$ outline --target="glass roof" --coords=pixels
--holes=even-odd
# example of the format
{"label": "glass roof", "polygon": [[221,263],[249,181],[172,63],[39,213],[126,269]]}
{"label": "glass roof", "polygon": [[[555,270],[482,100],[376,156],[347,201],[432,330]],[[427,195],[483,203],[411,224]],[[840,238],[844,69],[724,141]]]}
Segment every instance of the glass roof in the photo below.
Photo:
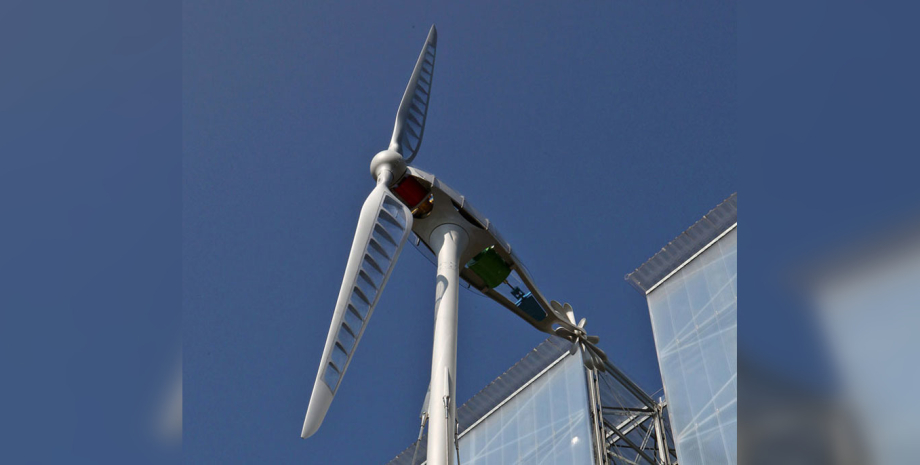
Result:
{"label": "glass roof", "polygon": [[642,293],[646,294],[672,272],[682,265],[716,238],[737,223],[737,193],[734,193],[712,210],[696,223],[681,234],[642,265],[634,271],[626,275],[625,280]]}

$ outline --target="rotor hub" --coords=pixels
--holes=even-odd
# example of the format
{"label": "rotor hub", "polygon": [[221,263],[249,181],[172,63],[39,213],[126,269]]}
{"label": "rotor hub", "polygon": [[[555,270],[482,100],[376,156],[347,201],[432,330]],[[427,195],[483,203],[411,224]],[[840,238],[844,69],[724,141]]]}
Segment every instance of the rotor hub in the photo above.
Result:
{"label": "rotor hub", "polygon": [[370,171],[374,179],[378,180],[385,171],[391,172],[393,176],[389,181],[390,185],[403,177],[407,169],[407,164],[401,155],[397,152],[393,150],[384,150],[375,155],[372,160],[370,166]]}

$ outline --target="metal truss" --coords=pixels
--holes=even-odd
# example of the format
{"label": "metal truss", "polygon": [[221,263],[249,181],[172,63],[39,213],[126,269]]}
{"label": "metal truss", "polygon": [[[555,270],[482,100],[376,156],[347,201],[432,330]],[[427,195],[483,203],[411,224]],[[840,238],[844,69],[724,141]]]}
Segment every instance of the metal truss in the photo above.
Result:
{"label": "metal truss", "polygon": [[586,370],[588,384],[592,424],[595,438],[595,463],[605,465],[616,465],[623,464],[674,465],[678,464],[666,411],[666,402],[656,402],[616,367],[607,362],[605,373],[593,368]]}

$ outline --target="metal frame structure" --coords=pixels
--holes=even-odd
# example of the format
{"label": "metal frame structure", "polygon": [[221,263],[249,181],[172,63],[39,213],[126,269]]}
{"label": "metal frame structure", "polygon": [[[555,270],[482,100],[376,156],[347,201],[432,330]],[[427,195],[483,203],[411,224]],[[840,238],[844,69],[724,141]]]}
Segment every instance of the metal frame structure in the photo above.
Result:
{"label": "metal frame structure", "polygon": [[[584,407],[588,410],[593,439],[594,463],[600,465],[641,464],[678,465],[667,415],[667,402],[655,400],[639,387],[612,363],[606,362],[604,369],[584,367],[588,404]],[[458,441],[540,378],[552,370],[570,355],[567,341],[557,337],[550,337],[514,366],[458,409],[459,428]],[[387,465],[427,465],[427,437],[421,433],[419,439],[393,459]],[[584,357],[584,353],[580,351],[573,356]]]}
{"label": "metal frame structure", "polygon": [[[666,401],[656,402],[615,366],[608,362],[606,373],[595,369],[586,369],[588,384],[591,416],[597,440],[595,444],[597,464],[609,465],[628,464],[677,465],[677,458],[666,413]],[[619,386],[639,402],[640,406],[634,406],[620,395],[615,395],[615,385]]]}

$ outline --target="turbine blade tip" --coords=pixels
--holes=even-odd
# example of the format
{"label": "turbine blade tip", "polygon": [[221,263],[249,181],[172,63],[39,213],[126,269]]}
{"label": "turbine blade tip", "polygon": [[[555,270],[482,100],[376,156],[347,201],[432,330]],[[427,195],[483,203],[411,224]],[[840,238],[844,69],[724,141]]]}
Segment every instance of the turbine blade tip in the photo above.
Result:
{"label": "turbine blade tip", "polygon": [[318,429],[319,425],[309,425],[305,423],[303,428],[302,430],[301,437],[302,439],[306,439],[310,437],[314,434],[315,434]]}

